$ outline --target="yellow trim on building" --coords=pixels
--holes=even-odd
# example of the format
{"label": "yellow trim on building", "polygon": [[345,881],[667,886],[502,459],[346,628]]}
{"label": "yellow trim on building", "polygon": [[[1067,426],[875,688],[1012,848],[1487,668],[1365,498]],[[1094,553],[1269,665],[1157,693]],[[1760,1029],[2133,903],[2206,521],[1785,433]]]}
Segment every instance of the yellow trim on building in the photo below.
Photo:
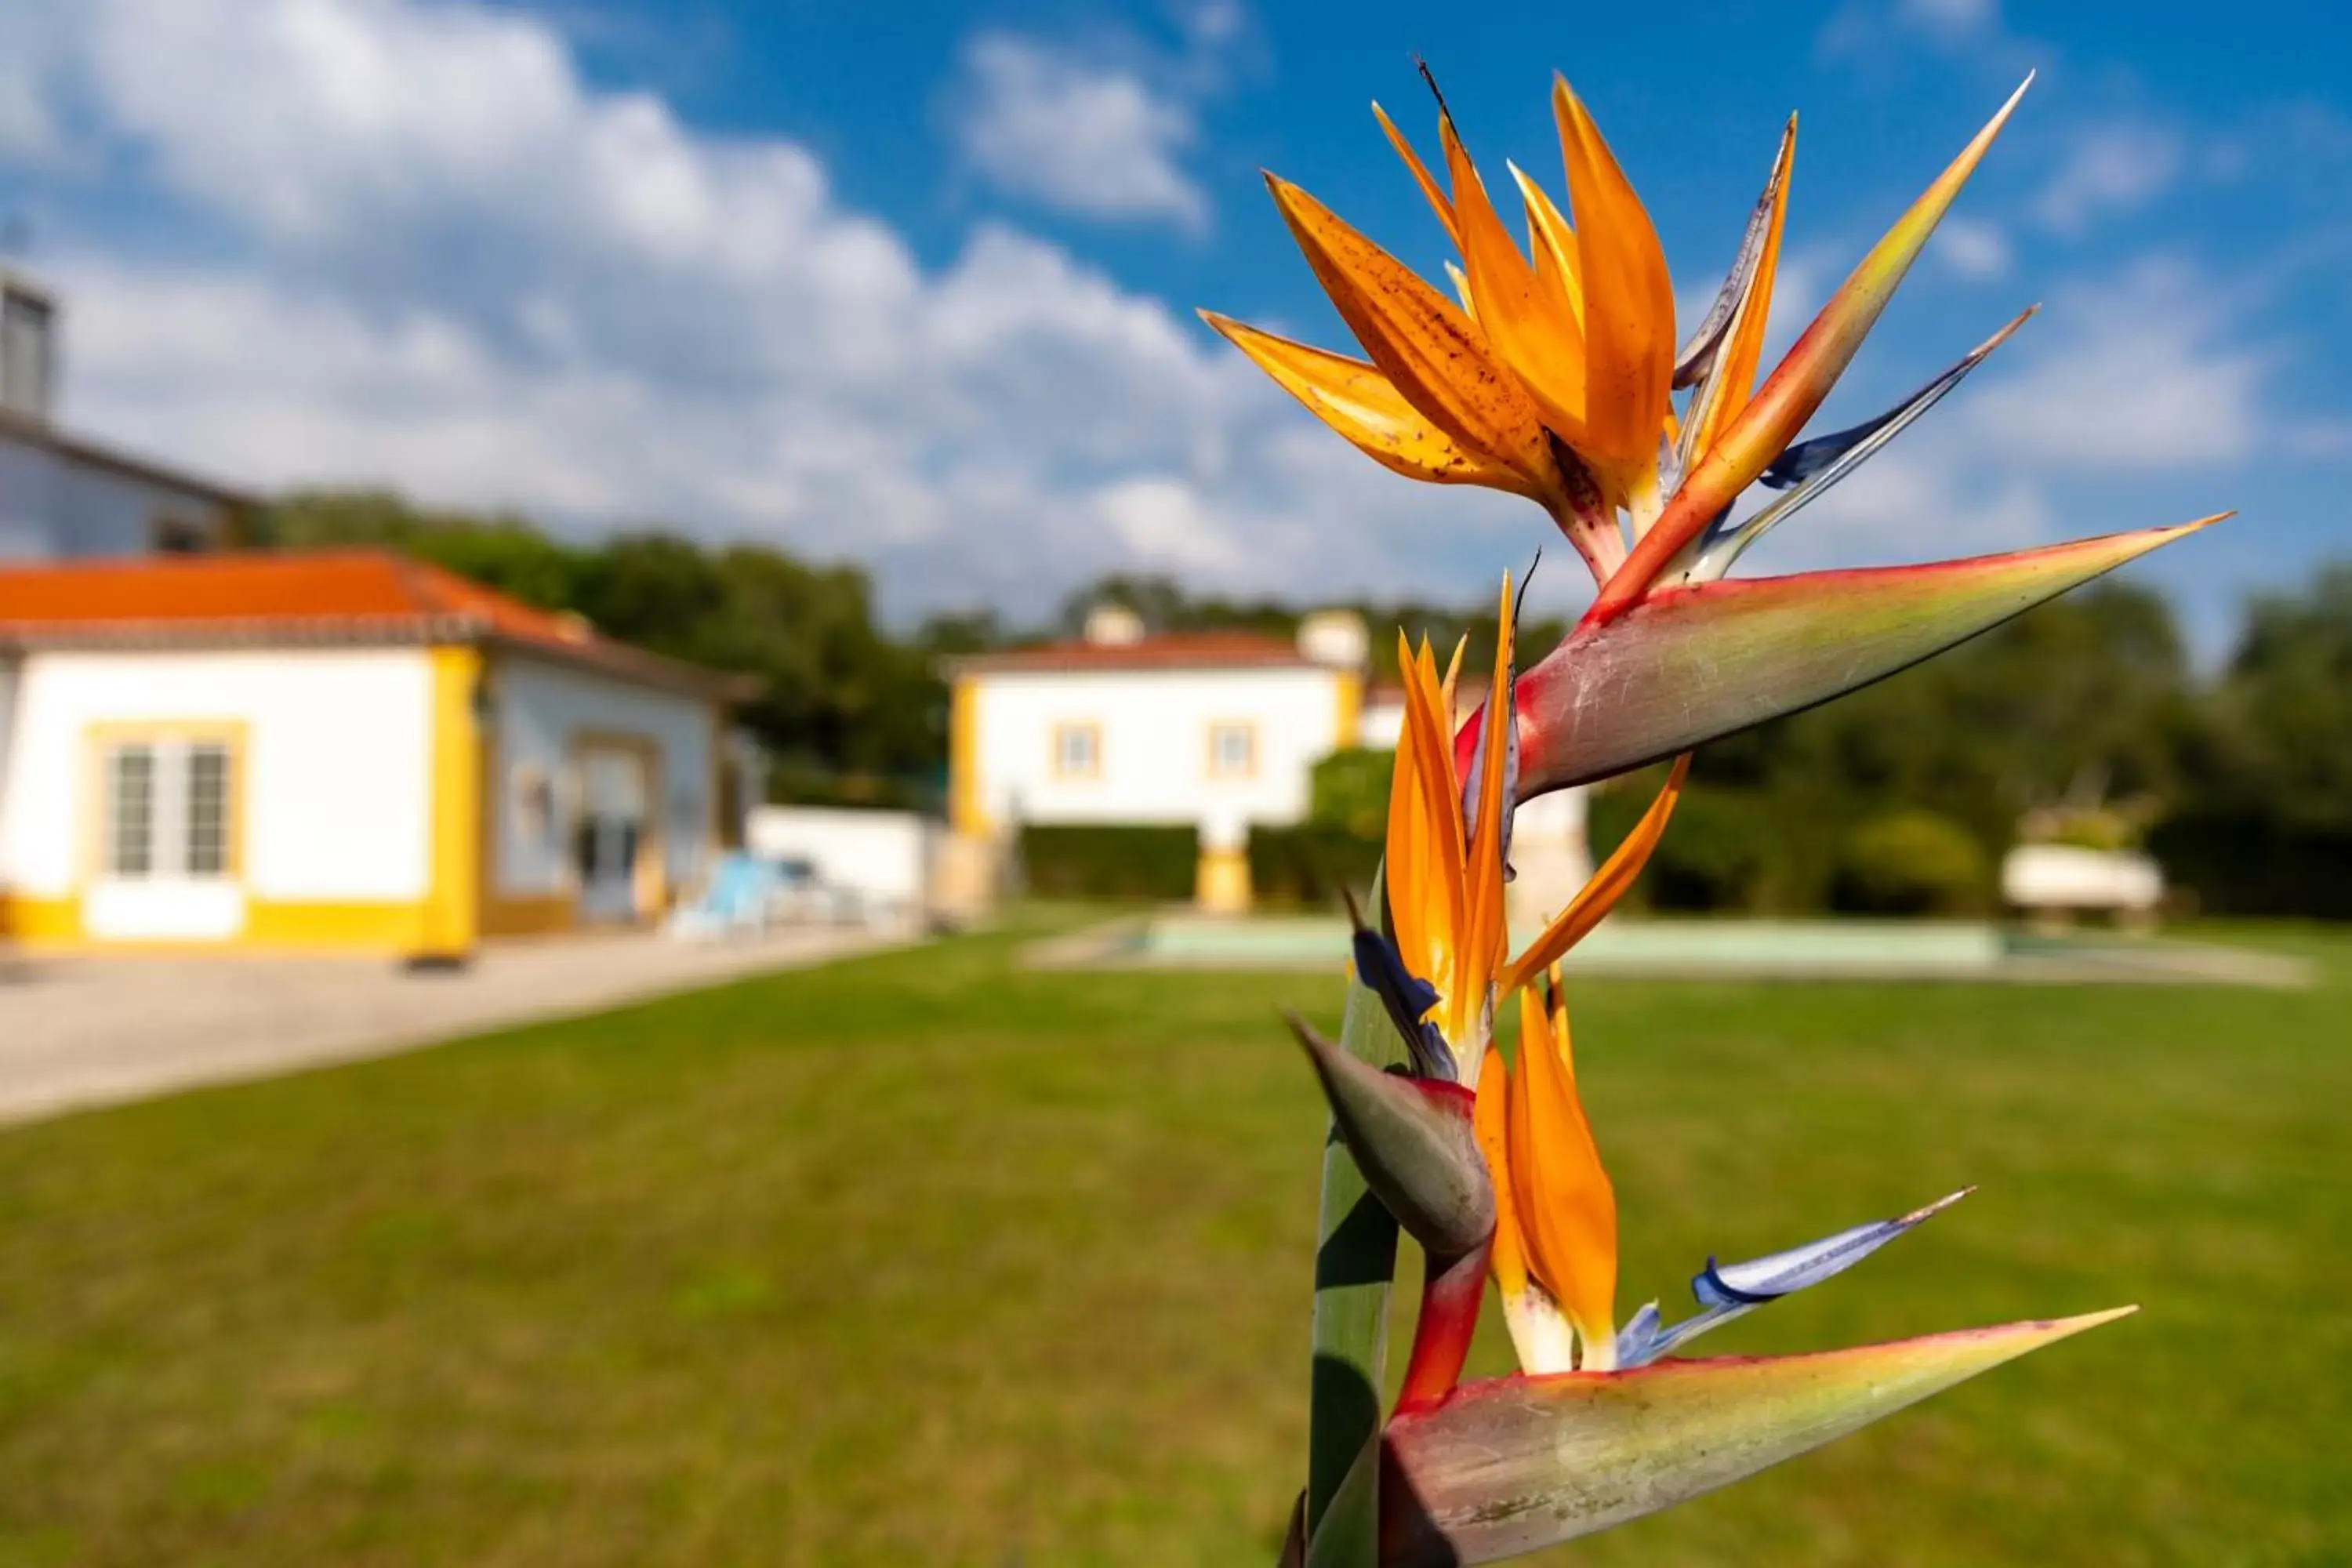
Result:
{"label": "yellow trim on building", "polygon": [[[1053,724],[1049,740],[1051,773],[1055,779],[1065,781],[1093,781],[1101,778],[1104,765],[1102,727],[1098,721],[1086,721],[1060,722]],[[1084,765],[1070,766],[1068,742],[1081,736],[1086,737],[1086,760]]]}
{"label": "yellow trim on building", "polygon": [[577,923],[575,895],[566,891],[541,895],[494,895],[484,900],[480,933],[485,938],[553,934],[573,930]]}
{"label": "yellow trim on building", "polygon": [[59,898],[0,895],[0,936],[39,948],[80,948],[125,952],[304,952],[405,953],[420,950],[425,906],[416,901],[287,901],[246,900],[240,929],[232,936],[217,939],[113,939],[90,936],[83,924],[80,895]]}
{"label": "yellow trim on building", "polygon": [[1245,912],[1251,908],[1254,893],[1250,866],[1245,848],[1212,849],[1203,847],[1197,860],[1195,902],[1198,908],[1206,912],[1234,914]]}
{"label": "yellow trim on building", "polygon": [[75,945],[84,941],[79,897],[44,898],[22,895],[0,894],[0,937],[33,945]]}
{"label": "yellow trim on building", "polygon": [[247,900],[243,928],[233,942],[189,943],[211,951],[227,945],[292,952],[431,952],[429,901],[300,901]]}
{"label": "yellow trim on building", "polygon": [[[225,805],[223,863],[220,871],[206,874],[207,879],[242,884],[244,877],[249,726],[242,719],[174,719],[155,721],[99,721],[84,725],[80,755],[84,771],[80,800],[95,805],[82,828],[79,860],[81,888],[108,876],[108,841],[113,826],[106,754],[113,747],[174,742],[184,744],[218,744],[227,752],[228,794]],[[150,845],[151,857],[161,847]]]}
{"label": "yellow trim on building", "polygon": [[482,806],[483,739],[474,709],[484,669],[480,650],[468,645],[430,648],[430,837],[428,884],[415,950],[418,956],[461,957],[470,954],[478,938],[483,879]]}
{"label": "yellow trim on building", "polygon": [[953,679],[950,689],[950,822],[956,834],[971,837],[987,837],[992,830],[981,799],[979,770],[979,682],[972,675],[959,675]]}
{"label": "yellow trim on building", "polygon": [[1355,670],[1335,671],[1336,706],[1333,746],[1335,750],[1354,749],[1362,744],[1361,718],[1365,684],[1363,674]]}
{"label": "yellow trim on building", "polygon": [[[1260,752],[1258,727],[1255,721],[1248,720],[1224,719],[1210,721],[1205,732],[1204,775],[1213,781],[1252,780],[1257,776]],[[1226,734],[1237,732],[1244,738],[1245,754],[1241,766],[1230,768],[1223,766],[1219,752],[1219,742]]]}

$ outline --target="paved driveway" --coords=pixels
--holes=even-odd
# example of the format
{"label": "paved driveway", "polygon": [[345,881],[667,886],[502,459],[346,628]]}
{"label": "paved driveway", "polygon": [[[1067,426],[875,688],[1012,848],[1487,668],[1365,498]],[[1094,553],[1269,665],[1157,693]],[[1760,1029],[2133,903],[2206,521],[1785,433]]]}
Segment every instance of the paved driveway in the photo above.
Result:
{"label": "paved driveway", "polygon": [[463,970],[410,971],[383,961],[331,959],[57,957],[15,954],[0,946],[0,1122],[23,1121],[72,1109],[139,1099],[194,1085],[240,1079],[389,1053],[505,1024],[593,1010],[756,972],[804,965],[889,944],[896,939],[861,931],[799,929],[732,942],[690,944],[636,931],[493,945]]}

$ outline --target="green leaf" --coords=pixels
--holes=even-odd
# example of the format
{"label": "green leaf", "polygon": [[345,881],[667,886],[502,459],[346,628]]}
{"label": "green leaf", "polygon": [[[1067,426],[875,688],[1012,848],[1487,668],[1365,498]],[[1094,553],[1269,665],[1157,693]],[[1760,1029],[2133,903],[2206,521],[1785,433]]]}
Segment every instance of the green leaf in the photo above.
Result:
{"label": "green leaf", "polygon": [[[1376,1441],[1381,1428],[1390,1298],[1396,1261],[1398,1225],[1384,1205],[1372,1193],[1335,1127],[1326,1140],[1315,1285],[1307,1518],[1310,1534],[1321,1531],[1351,1468]],[[1380,1068],[1402,1061],[1404,1048],[1377,995],[1351,978],[1339,1044],[1354,1058]],[[1339,1503],[1343,1520],[1331,1523],[1333,1548],[1350,1539],[1367,1543],[1356,1557],[1316,1558],[1337,1568],[1377,1568],[1370,1544],[1377,1535],[1376,1468],[1368,1466],[1365,1481]],[[1368,898],[1371,909],[1386,908],[1378,875]]]}

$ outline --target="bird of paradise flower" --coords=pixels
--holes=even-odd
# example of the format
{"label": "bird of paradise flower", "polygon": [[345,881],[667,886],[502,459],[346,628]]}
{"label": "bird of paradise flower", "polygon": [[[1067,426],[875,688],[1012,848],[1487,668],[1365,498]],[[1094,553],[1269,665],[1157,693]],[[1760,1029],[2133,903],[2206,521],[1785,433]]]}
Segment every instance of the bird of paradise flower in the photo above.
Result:
{"label": "bird of paradise flower", "polygon": [[[1339,1046],[1292,1019],[1331,1104],[1316,1320],[1317,1384],[1308,1475],[1286,1558],[1314,1564],[1432,1564],[1496,1561],[1643,1515],[1801,1452],[1976,1373],[2132,1309],[1796,1357],[1687,1362],[1670,1353],[1712,1327],[1844,1270],[1966,1194],[1744,1264],[1707,1263],[1692,1282],[1699,1310],[1669,1326],[1654,1302],[1616,1321],[1616,1202],[1580,1099],[1557,963],[1623,895],[1667,826],[1695,745],[1867,684],[2215,520],[1926,566],[1728,579],[1746,549],[1867,459],[1951,390],[2033,313],[2028,310],[1893,409],[1848,431],[1798,439],[2026,89],[2022,85],[1844,281],[1769,375],[1757,382],[1789,197],[1796,131],[1791,119],[1725,282],[1698,329],[1676,349],[1672,287],[1654,226],[1581,100],[1560,80],[1553,89],[1570,213],[1515,166],[1528,247],[1511,238],[1439,98],[1443,187],[1383,111],[1374,111],[1460,255],[1450,300],[1298,188],[1269,174],[1276,206],[1367,359],[1328,353],[1204,311],[1206,319],[1336,432],[1408,478],[1504,489],[1541,504],[1593,574],[1596,601],[1561,644],[1523,675],[1516,673],[1510,583],[1502,590],[1496,663],[1477,713],[1449,735],[1460,657],[1442,678],[1431,648],[1400,647],[1408,705],[1394,772],[1378,928],[1358,921],[1349,1017]],[[1514,806],[1537,793],[1675,757],[1659,800],[1588,887],[1515,958],[1502,909]],[[1397,1407],[1385,1424],[1376,1415],[1396,1226],[1427,1252],[1423,1302]],[[1523,1373],[1465,1385],[1460,1379],[1490,1272]],[[1507,1067],[1493,1039],[1497,1010],[1517,1002],[1518,1057]],[[1780,494],[1740,519],[1735,505],[1756,482]],[[1394,1224],[1360,1226],[1365,1201]]]}

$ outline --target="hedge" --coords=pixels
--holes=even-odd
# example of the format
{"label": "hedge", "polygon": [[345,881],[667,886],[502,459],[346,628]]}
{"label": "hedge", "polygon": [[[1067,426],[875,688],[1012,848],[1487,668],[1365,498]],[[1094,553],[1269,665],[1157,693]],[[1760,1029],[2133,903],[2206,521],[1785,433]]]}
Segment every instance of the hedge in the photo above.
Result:
{"label": "hedge", "polygon": [[2334,920],[2352,919],[2352,827],[2328,823],[2294,823],[2264,812],[2221,808],[2183,814],[2158,824],[2150,833],[2148,847],[2172,883],[2193,890],[2200,911],[2218,914],[2291,915]]}
{"label": "hedge", "polygon": [[1190,900],[1195,889],[1198,835],[1192,826],[1149,825],[1033,826],[1024,827],[1017,848],[1024,886],[1031,894],[1074,898],[1125,898],[1160,900]]}
{"label": "hedge", "polygon": [[1331,752],[1315,764],[1310,774],[1310,821],[1324,826],[1341,829],[1357,836],[1376,837],[1383,832],[1387,817],[1394,757],[1392,749],[1349,748]]}
{"label": "hedge", "polygon": [[[1136,899],[1173,902],[1191,899],[1195,891],[1197,837],[1192,826],[1151,825],[1036,826],[1024,827],[1017,847],[1024,885],[1033,894],[1051,897]],[[1336,910],[1344,886],[1361,896],[1370,886],[1384,847],[1380,837],[1310,822],[1294,826],[1255,826],[1246,846],[1255,898],[1261,905]]]}
{"label": "hedge", "polygon": [[[1861,912],[1956,912],[1981,909],[1990,901],[1994,847],[1949,816],[1928,812],[1872,813],[1866,802],[1832,797],[1798,799],[1776,790],[1713,784],[1695,780],[1686,785],[1669,828],[1631,898],[1633,906],[1666,910],[1794,914],[1836,910]],[[1589,833],[1595,858],[1605,858],[1648,808],[1665,773],[1654,768],[1596,791],[1590,803]]]}
{"label": "hedge", "polygon": [[1993,875],[1990,857],[1969,831],[1950,818],[1929,811],[1907,810],[1885,814],[1864,822],[1848,834],[1840,847],[1834,900],[1840,910],[1890,915],[1959,915],[1983,912],[1993,901]]}
{"label": "hedge", "polygon": [[1340,905],[1343,886],[1361,899],[1370,887],[1382,852],[1381,838],[1328,824],[1310,823],[1293,826],[1254,826],[1247,847],[1254,895],[1257,903],[1334,910]]}

